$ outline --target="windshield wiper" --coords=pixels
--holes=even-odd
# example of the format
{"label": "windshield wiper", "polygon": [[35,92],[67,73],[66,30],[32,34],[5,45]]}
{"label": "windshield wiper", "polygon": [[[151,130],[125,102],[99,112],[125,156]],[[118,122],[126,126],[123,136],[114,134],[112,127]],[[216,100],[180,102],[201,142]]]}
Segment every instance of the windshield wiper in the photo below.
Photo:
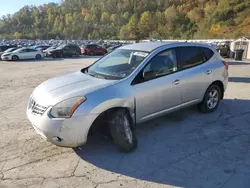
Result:
{"label": "windshield wiper", "polygon": [[98,74],[97,74],[95,75],[94,76],[94,77],[108,80],[108,78],[102,75]]}
{"label": "windshield wiper", "polygon": [[106,76],[98,74],[99,73],[95,73],[87,72],[87,74],[93,77],[98,78],[109,80],[108,79]]}

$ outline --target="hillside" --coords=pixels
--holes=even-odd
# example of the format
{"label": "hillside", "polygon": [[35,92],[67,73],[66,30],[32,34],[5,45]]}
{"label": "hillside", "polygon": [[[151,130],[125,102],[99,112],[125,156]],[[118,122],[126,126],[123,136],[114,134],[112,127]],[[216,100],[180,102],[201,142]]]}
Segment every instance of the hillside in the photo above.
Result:
{"label": "hillside", "polygon": [[170,39],[205,38],[232,38],[250,35],[250,16],[249,12],[250,6],[250,0],[65,0],[60,4],[51,3],[36,7],[32,6],[27,6],[12,15],[7,15],[1,18],[0,23],[0,38],[17,38],[62,39],[140,39],[153,38]]}

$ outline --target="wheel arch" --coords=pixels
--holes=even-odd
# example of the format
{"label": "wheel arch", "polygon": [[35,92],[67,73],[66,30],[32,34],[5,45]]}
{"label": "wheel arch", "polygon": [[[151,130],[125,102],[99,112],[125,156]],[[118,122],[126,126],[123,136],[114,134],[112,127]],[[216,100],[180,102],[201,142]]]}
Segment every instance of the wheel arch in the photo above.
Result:
{"label": "wheel arch", "polygon": [[107,108],[95,118],[89,129],[88,134],[91,132],[95,132],[95,130],[103,126],[107,126],[107,124],[105,124],[107,121],[111,113],[112,113],[117,110],[125,110],[126,112],[129,116],[131,124],[133,129],[135,128],[135,115],[134,110],[130,108],[127,106],[112,106],[114,107]]}
{"label": "wheel arch", "polygon": [[13,60],[13,57],[17,57],[17,61],[18,60],[20,59],[19,55],[15,54],[14,53],[11,57],[11,60]]}
{"label": "wheel arch", "polygon": [[208,87],[208,88],[212,85],[216,85],[220,87],[218,88],[220,88],[222,93],[221,94],[221,101],[224,97],[224,93],[225,91],[223,82],[219,80],[215,81]]}

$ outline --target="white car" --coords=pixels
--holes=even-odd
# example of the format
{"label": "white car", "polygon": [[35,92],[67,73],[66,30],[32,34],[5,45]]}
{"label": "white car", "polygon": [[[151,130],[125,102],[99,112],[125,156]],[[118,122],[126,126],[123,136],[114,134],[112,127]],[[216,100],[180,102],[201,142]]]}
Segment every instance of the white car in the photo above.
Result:
{"label": "white car", "polygon": [[1,60],[11,60],[15,61],[21,59],[41,59],[45,56],[44,55],[42,51],[29,48],[22,48],[18,49],[12,52],[9,52],[2,54],[1,58],[3,59]]}

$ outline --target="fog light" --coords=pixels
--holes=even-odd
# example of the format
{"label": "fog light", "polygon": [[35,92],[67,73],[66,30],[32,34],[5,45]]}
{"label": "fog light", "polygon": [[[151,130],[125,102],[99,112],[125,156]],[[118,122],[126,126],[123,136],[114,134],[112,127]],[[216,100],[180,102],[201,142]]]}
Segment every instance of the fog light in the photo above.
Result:
{"label": "fog light", "polygon": [[60,142],[63,140],[59,137],[53,137],[53,139],[54,141],[59,143]]}

